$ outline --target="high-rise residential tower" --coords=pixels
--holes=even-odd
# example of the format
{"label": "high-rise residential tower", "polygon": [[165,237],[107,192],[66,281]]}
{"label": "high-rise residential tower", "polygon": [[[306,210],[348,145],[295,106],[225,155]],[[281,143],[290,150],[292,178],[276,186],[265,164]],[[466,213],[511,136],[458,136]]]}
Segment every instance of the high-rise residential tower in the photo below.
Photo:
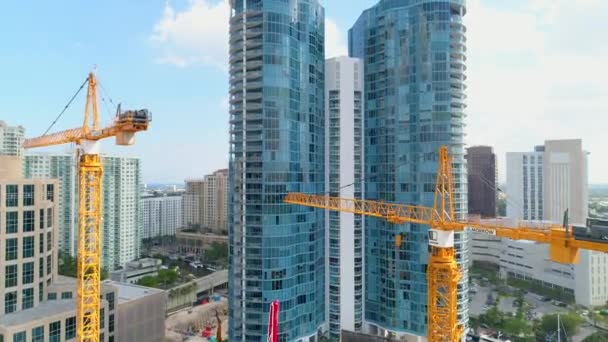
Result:
{"label": "high-rise residential tower", "polygon": [[[364,60],[365,98],[364,126],[365,146],[365,199],[429,206],[433,205],[438,153],[440,145],[447,145],[452,159],[455,209],[460,219],[467,211],[466,165],[464,160],[465,94],[466,29],[462,21],[466,11],[464,0],[380,0],[375,6],[363,12],[349,32],[349,54]],[[426,334],[427,283],[426,270],[428,263],[428,227],[414,224],[398,225],[374,218],[365,218],[365,279],[364,324],[371,334],[393,333],[409,340],[421,340]],[[454,245],[463,276],[458,287],[458,321],[464,324],[468,321],[467,233],[456,233]],[[395,246],[397,233],[403,237],[401,246]]]}
{"label": "high-rise residential tower", "polygon": [[[102,267],[111,270],[139,257],[141,240],[143,236],[143,212],[140,206],[141,182],[141,171],[140,160],[136,158],[111,156],[105,156],[101,157],[104,168],[104,174],[102,182]],[[70,153],[51,154],[47,153],[29,153],[25,156],[23,169],[25,178],[55,178],[59,180],[58,217],[58,234],[59,248],[64,252],[75,256],[77,249],[78,186],[78,172],[74,154]]]}
{"label": "high-rise residential tower", "polygon": [[189,228],[201,229],[224,235],[228,228],[228,197],[229,193],[228,170],[222,169],[204,177],[203,179],[196,179],[186,180],[186,192],[184,195],[184,225]]}
{"label": "high-rise residential tower", "polygon": [[141,162],[139,158],[106,156],[102,156],[102,161],[104,168],[103,180],[102,223],[102,265],[110,271],[140,257],[141,242],[143,234],[143,212],[141,208],[140,196],[142,192]]}
{"label": "high-rise residential tower", "polygon": [[19,156],[23,155],[23,148],[21,147],[24,140],[24,136],[25,130],[22,126],[8,126],[8,124],[0,120],[0,155]]}
{"label": "high-rise residential tower", "polygon": [[325,133],[324,92],[324,10],[317,0],[232,0],[230,24],[230,210],[229,333],[231,341],[266,341],[269,308],[274,299],[281,302],[279,339],[286,341],[314,341],[325,325],[325,211],[282,203],[287,192],[324,193]]}
{"label": "high-rise residential tower", "polygon": [[[331,196],[362,199],[364,186],[363,141],[363,63],[359,59],[347,57],[339,57],[326,60],[325,72],[326,154],[325,176],[326,188]],[[363,318],[363,218],[359,215],[342,212],[326,211],[327,277],[328,318],[330,339],[340,340],[342,330],[362,332]]]}
{"label": "high-rise residential tower", "polygon": [[468,182],[468,213],[478,215],[485,218],[491,218],[496,216],[497,177],[496,160],[492,147],[488,146],[474,146],[466,149],[466,153]]}
{"label": "high-rise residential tower", "polygon": [[182,212],[182,198],[181,194],[175,193],[155,193],[141,196],[141,205],[143,213],[142,224],[143,228],[142,239],[148,239],[158,237],[171,236],[175,236],[177,230],[182,228],[182,221],[183,217]]}

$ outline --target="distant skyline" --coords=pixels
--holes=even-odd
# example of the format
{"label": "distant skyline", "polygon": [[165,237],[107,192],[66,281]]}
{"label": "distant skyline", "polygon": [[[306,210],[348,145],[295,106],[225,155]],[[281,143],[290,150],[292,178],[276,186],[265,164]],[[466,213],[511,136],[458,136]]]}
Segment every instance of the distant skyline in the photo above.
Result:
{"label": "distant skyline", "polygon": [[[227,90],[228,86],[227,60],[229,4],[227,0],[189,0],[130,2],[110,0],[99,3],[86,3],[76,0],[66,0],[62,6],[47,1],[32,6],[19,2],[6,3],[0,15],[0,38],[4,44],[0,59],[0,119],[12,125],[24,125],[28,137],[42,134],[96,64],[101,85],[99,106],[103,121],[107,123],[113,114],[112,104],[123,103],[123,108],[149,108],[154,116],[150,131],[138,135],[136,145],[130,148],[118,148],[108,141],[102,145],[105,153],[142,157],[145,183],[182,183],[185,178],[198,178],[227,166],[228,144]],[[603,64],[608,58],[608,46],[593,38],[608,29],[604,14],[608,12],[608,2],[597,0],[511,0],[468,0],[465,20],[468,30],[468,76],[467,145],[492,145],[497,153],[500,183],[505,179],[505,152],[510,151],[527,151],[549,139],[581,138],[585,149],[589,151],[589,179],[591,184],[608,183],[608,159],[602,158],[606,144],[604,131],[608,125],[608,68]],[[377,3],[371,0],[325,0],[326,14],[326,58],[346,54],[347,32],[363,10]],[[80,96],[53,129],[60,130],[81,125],[84,96]]]}

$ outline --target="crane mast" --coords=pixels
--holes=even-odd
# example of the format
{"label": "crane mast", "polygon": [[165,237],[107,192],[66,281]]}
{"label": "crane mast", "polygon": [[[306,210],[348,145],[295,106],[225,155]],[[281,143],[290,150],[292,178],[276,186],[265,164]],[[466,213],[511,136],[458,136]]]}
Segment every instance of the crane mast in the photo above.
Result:
{"label": "crane mast", "polygon": [[87,79],[88,84],[83,126],[76,128],[25,140],[23,144],[23,148],[31,148],[73,143],[77,144],[78,182],[78,197],[79,203],[78,220],[77,289],[77,342],[100,342],[100,296],[101,268],[100,264],[101,250],[102,184],[103,168],[99,152],[99,141],[109,137],[115,137],[117,145],[133,145],[133,137],[136,132],[147,130],[151,117],[147,110],[118,112],[113,124],[101,130],[97,105],[97,81],[94,74],[90,73]]}
{"label": "crane mast", "polygon": [[[428,293],[428,323],[427,338],[429,342],[460,342],[465,328],[458,323],[457,306],[457,285],[463,275],[456,262],[454,246],[454,234],[465,229],[515,240],[528,240],[549,245],[549,256],[552,261],[564,264],[573,264],[578,262],[579,249],[584,249],[608,253],[608,236],[608,232],[601,238],[593,238],[589,233],[581,232],[577,235],[573,227],[554,224],[518,223],[514,226],[499,221],[485,220],[459,220],[455,217],[454,206],[451,160],[446,146],[442,146],[439,151],[439,156],[433,207],[381,202],[377,201],[352,199],[300,193],[288,193],[283,202],[311,207],[352,213],[384,219],[395,224],[413,223],[429,226],[429,263],[427,269]],[[402,242],[401,235],[396,234],[396,247],[401,248]]]}

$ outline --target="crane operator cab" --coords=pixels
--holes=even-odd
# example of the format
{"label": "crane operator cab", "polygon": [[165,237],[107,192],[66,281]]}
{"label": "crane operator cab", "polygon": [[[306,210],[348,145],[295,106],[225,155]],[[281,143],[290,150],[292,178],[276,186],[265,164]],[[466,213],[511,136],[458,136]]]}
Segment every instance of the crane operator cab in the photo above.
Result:
{"label": "crane operator cab", "polygon": [[147,130],[149,124],[152,120],[152,115],[147,109],[133,110],[121,111],[121,107],[119,103],[117,110],[114,126],[120,130],[116,135],[116,145],[134,145],[134,137],[136,132]]}

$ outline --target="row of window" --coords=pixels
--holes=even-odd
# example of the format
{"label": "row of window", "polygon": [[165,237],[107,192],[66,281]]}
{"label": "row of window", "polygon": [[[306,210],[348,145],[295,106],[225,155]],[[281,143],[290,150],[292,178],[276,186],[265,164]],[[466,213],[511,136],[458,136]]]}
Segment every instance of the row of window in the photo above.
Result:
{"label": "row of window", "polygon": [[[19,232],[19,223],[18,218],[20,213],[16,211],[10,211],[6,212],[5,223],[6,228],[5,229],[6,234],[14,234]],[[22,212],[22,232],[33,232],[35,229],[35,210],[26,210]],[[51,227],[53,222],[53,210],[54,209],[50,208],[45,209],[39,209],[39,228],[42,229]],[[46,214],[46,226],[45,223],[45,212]]]}
{"label": "row of window", "polygon": [[[6,199],[5,203],[6,207],[18,207],[19,189],[19,185],[6,185]],[[35,203],[35,185],[31,184],[23,185],[23,206],[33,206]],[[46,190],[46,200],[54,201],[54,184],[48,184],[45,186]]]}
{"label": "row of window", "polygon": [[[11,238],[4,240],[6,241],[5,250],[5,256],[4,261],[10,261],[18,259],[18,250],[19,238]],[[29,258],[34,257],[35,245],[35,236],[26,236],[22,238],[22,258]],[[44,253],[44,232],[39,235],[39,253]],[[47,251],[50,251],[52,248],[52,232],[46,232],[47,238]]]}

